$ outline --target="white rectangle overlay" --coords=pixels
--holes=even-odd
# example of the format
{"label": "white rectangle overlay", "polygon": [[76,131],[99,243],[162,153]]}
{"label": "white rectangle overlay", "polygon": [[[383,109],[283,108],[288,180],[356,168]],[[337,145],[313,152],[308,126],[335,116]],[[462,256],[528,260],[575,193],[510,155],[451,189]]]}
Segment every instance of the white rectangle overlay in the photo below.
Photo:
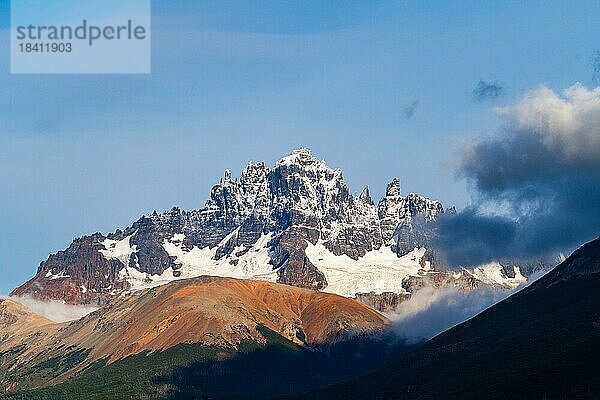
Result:
{"label": "white rectangle overlay", "polygon": [[149,0],[11,0],[11,73],[18,74],[147,74],[151,72],[151,5]]}

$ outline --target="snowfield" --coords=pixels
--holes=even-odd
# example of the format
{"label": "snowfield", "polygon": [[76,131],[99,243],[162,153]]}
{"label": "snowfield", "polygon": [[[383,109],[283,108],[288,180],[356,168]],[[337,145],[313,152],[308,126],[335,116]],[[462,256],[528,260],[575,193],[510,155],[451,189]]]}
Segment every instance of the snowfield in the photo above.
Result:
{"label": "snowfield", "polygon": [[328,285],[323,291],[353,298],[358,293],[373,293],[392,292],[400,294],[407,293],[402,286],[403,279],[409,276],[418,276],[426,273],[430,270],[429,261],[422,268],[419,261],[427,249],[418,248],[399,258],[389,247],[383,246],[379,249],[368,252],[356,261],[345,255],[336,256],[325,247],[321,240],[315,245],[308,243],[306,254],[310,260],[326,277]]}
{"label": "snowfield", "polygon": [[[236,229],[223,239],[219,246],[187,249],[184,244],[185,234],[175,234],[163,243],[163,248],[181,268],[176,270],[169,268],[159,275],[152,275],[141,272],[135,267],[124,267],[119,273],[119,278],[130,283],[132,292],[162,285],[173,281],[205,275],[261,280],[276,282],[278,270],[274,270],[270,260],[269,243],[272,237],[271,233],[263,234],[253,246],[247,249],[243,246],[236,247],[230,254],[215,261],[217,250],[239,232]],[[347,297],[355,297],[357,293],[376,293],[391,292],[399,294],[410,294],[402,285],[404,279],[411,276],[418,277],[434,272],[427,261],[422,267],[419,261],[426,252],[426,248],[418,248],[399,258],[389,247],[383,246],[379,249],[370,251],[358,260],[354,260],[346,255],[335,255],[326,248],[323,241],[319,240],[315,245],[307,241],[306,257],[325,275],[328,285],[323,291]],[[483,283],[490,286],[512,289],[526,282],[527,278],[522,275],[518,267],[514,267],[515,278],[507,277],[499,263],[490,263],[471,270],[456,271],[453,275],[456,280],[463,274],[470,274]],[[130,236],[120,241],[106,239],[103,243],[107,250],[100,250],[107,259],[117,259],[128,266],[130,257],[136,253],[135,245],[130,245]],[[49,274],[48,279],[57,279],[66,277],[62,271],[59,275]]]}
{"label": "snowfield", "polygon": [[[176,234],[170,239],[164,241],[163,247],[168,254],[175,258],[175,262],[182,267],[175,271],[170,267],[158,276],[140,272],[137,268],[127,267],[123,268],[119,274],[120,279],[127,280],[131,285],[131,292],[158,286],[177,280],[186,279],[206,275],[247,279],[262,280],[276,283],[277,277],[277,270],[273,270],[267,245],[271,239],[271,233],[262,235],[254,245],[246,251],[246,248],[241,246],[234,249],[231,256],[214,260],[218,248],[226,243],[238,231],[235,230],[223,239],[219,245],[212,248],[201,248],[195,247],[190,250],[183,245],[185,234]],[[244,251],[239,257],[234,255]],[[174,275],[177,270],[180,276]]]}

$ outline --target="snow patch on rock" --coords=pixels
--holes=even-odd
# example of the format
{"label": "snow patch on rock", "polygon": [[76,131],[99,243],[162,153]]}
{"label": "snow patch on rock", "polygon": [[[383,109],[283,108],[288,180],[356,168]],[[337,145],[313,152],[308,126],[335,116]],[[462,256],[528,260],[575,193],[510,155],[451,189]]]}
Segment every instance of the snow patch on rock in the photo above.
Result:
{"label": "snow patch on rock", "polygon": [[45,278],[49,279],[50,280],[62,279],[66,278],[70,278],[70,275],[66,274],[65,271],[61,271],[57,274],[54,274],[51,270],[46,273]]}
{"label": "snow patch on rock", "polygon": [[521,272],[518,266],[513,266],[514,277],[508,277],[499,263],[494,262],[473,269],[471,273],[474,277],[483,283],[493,286],[500,286],[511,289],[519,286],[527,282],[527,278],[521,274]]}
{"label": "snow patch on rock", "polygon": [[103,254],[105,258],[110,260],[113,259],[118,260],[122,262],[124,266],[128,266],[132,254],[134,254],[137,250],[135,245],[131,246],[130,241],[131,237],[135,235],[135,231],[134,233],[126,237],[121,240],[115,240],[107,238],[103,240],[101,244],[106,248],[98,250]]}
{"label": "snow patch on rock", "polygon": [[400,294],[407,293],[402,286],[402,280],[409,276],[418,276],[426,273],[431,269],[428,261],[423,267],[419,264],[426,250],[422,248],[417,248],[402,257],[398,257],[389,247],[383,246],[379,249],[368,252],[356,261],[345,255],[336,256],[325,247],[323,242],[319,241],[316,245],[309,243],[305,253],[309,259],[325,276],[329,284],[323,291],[353,298],[358,293],[373,293],[392,292]]}
{"label": "snow patch on rock", "polygon": [[[207,275],[245,279],[263,280],[276,283],[277,277],[277,272],[270,263],[269,243],[273,234],[269,233],[262,235],[254,245],[246,251],[244,246],[237,246],[230,256],[215,259],[218,246],[201,248],[195,247],[191,249],[186,248],[183,243],[185,238],[185,234],[174,234],[171,239],[164,241],[163,247],[173,259],[175,263],[182,266],[178,269],[169,268],[159,275],[152,275],[141,272],[135,268],[123,268],[119,274],[120,278],[128,281],[131,286],[130,290],[134,291],[159,286],[173,281]],[[227,242],[235,233],[235,231],[222,240],[221,244]]]}

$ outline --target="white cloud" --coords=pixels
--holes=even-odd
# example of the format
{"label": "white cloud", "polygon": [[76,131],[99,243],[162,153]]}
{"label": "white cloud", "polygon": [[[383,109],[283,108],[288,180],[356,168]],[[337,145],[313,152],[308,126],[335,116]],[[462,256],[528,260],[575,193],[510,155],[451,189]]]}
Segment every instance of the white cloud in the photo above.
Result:
{"label": "white cloud", "polygon": [[19,303],[26,307],[31,311],[35,313],[43,316],[55,322],[62,322],[76,320],[98,309],[98,307],[69,305],[56,301],[42,301],[36,300],[30,297],[12,297],[0,296],[0,298],[6,298]]}
{"label": "white cloud", "polygon": [[[582,244],[598,237],[598,224],[600,220],[600,127],[600,88],[588,88],[576,83],[559,94],[543,85],[526,94],[511,106],[495,110],[507,122],[500,132],[467,143],[459,158],[458,176],[465,178],[472,189],[474,203],[461,212],[439,221],[439,251],[451,265],[475,265],[497,260],[523,261],[530,262],[546,261],[560,252],[568,253]],[[489,209],[504,211],[493,214],[499,218],[490,218]],[[460,242],[449,238],[463,237]]]}
{"label": "white cloud", "polygon": [[520,134],[529,135],[538,135],[546,149],[560,161],[567,163],[580,163],[584,161],[600,161],[600,87],[593,89],[588,89],[580,84],[576,84],[563,91],[561,96],[544,85],[528,93],[517,103],[510,107],[495,109],[498,114],[507,118],[510,123],[514,124]]}
{"label": "white cloud", "polygon": [[393,321],[392,331],[401,338],[410,343],[414,343],[431,338],[475,316],[486,309],[509,296],[512,292],[484,289],[478,289],[466,293],[453,288],[441,289],[430,287],[425,287],[418,291],[408,300],[400,304],[395,311],[386,315]]}

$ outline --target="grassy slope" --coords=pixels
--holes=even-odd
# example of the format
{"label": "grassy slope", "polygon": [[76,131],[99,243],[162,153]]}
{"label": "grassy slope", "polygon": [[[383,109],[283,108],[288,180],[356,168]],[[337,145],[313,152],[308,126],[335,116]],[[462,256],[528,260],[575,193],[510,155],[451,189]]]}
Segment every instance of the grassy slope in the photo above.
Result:
{"label": "grassy slope", "polygon": [[[193,399],[211,398],[259,399],[290,393],[298,393],[354,376],[361,371],[360,364],[353,365],[347,364],[347,348],[354,350],[354,354],[364,354],[365,366],[382,361],[373,354],[382,354],[381,348],[390,349],[387,344],[361,341],[344,345],[343,355],[328,357],[323,354],[300,347],[265,327],[260,327],[261,333],[267,340],[267,345],[263,346],[253,341],[244,341],[237,349],[191,344],[182,344],[161,352],[134,355],[106,366],[101,362],[93,365],[76,377],[62,384],[47,388],[0,396],[2,400],[29,399],[35,400],[72,399],[76,400],[154,398]],[[373,351],[375,345],[379,350]]]}

